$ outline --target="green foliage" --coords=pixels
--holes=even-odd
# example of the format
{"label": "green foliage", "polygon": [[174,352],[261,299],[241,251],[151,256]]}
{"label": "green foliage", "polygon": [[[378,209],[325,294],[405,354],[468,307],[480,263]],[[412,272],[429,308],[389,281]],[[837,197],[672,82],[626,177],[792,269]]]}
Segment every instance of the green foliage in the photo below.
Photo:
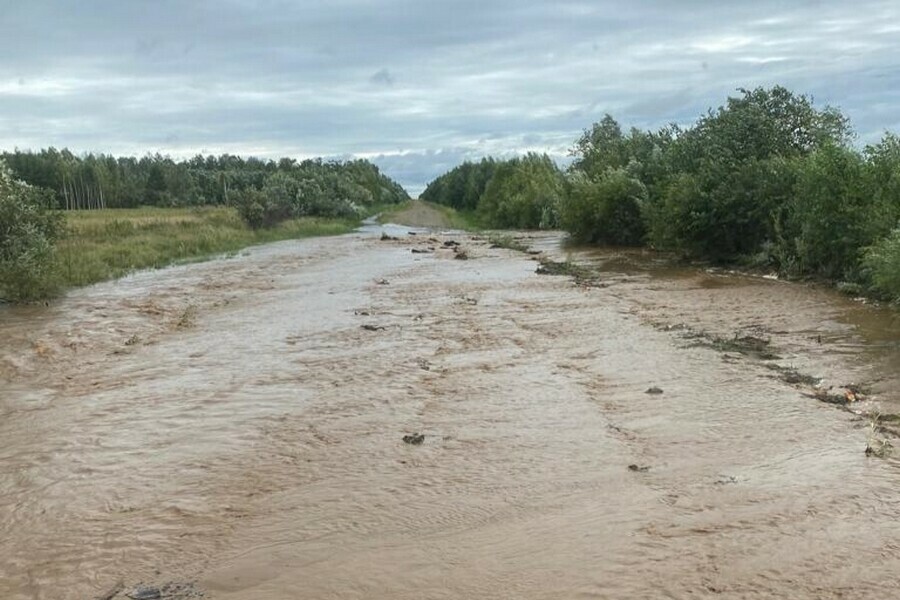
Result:
{"label": "green foliage", "polygon": [[494,175],[498,165],[497,161],[491,158],[486,158],[477,163],[465,162],[432,181],[420,196],[422,200],[451,207],[459,211],[467,212],[476,211],[487,186]]}
{"label": "green foliage", "polygon": [[477,212],[477,220],[489,227],[513,227],[531,229],[556,227],[558,220],[558,206],[565,192],[564,179],[556,164],[547,156],[530,153],[525,156],[504,161],[487,158],[477,163],[465,162],[431,182],[420,196],[422,200],[451,207],[464,214]]}
{"label": "green foliage", "polygon": [[834,146],[826,146],[800,162],[797,182],[789,208],[788,234],[786,251],[796,256],[798,272],[814,274],[833,279],[856,280],[860,258],[860,250],[874,241],[871,214],[873,199],[864,186],[864,164],[861,156],[851,150]]}
{"label": "green foliage", "polygon": [[5,299],[15,301],[36,299],[50,295],[56,290],[53,277],[54,261],[54,244],[61,232],[60,215],[50,209],[52,199],[45,191],[15,180],[6,165],[0,160],[0,293]]}
{"label": "green foliage", "polygon": [[507,227],[553,226],[556,219],[575,239],[593,243],[634,244],[643,242],[687,256],[773,268],[790,275],[822,277],[841,282],[847,288],[871,286],[877,293],[896,299],[900,293],[900,139],[892,133],[860,152],[852,147],[848,120],[836,109],[816,107],[811,98],[779,87],[744,90],[687,127],[671,126],[652,132],[625,130],[608,114],[575,140],[566,188],[560,187],[549,158],[532,155],[514,161],[467,163],[434,180],[425,192],[437,202],[459,207],[475,207],[489,225]]}
{"label": "green foliage", "polygon": [[783,228],[793,193],[798,166],[807,156],[824,147],[840,147],[849,137],[846,120],[833,109],[816,110],[808,97],[795,95],[781,86],[769,89],[741,90],[742,96],[728,99],[725,105],[705,115],[691,128],[675,131],[670,143],[665,144],[663,177],[654,181],[656,195],[650,224],[651,238],[657,246],[719,261],[734,261],[750,255],[768,253],[772,261],[785,260],[783,244],[777,252],[770,252]]}
{"label": "green foliage", "polygon": [[863,259],[863,266],[873,289],[880,295],[895,302],[900,303],[900,228],[897,228],[889,235],[867,249]]}
{"label": "green foliage", "polygon": [[632,177],[622,168],[611,168],[595,181],[582,176],[573,177],[570,190],[560,207],[560,224],[579,241],[620,245],[640,245],[646,233],[642,211],[647,198],[647,188],[638,180]]}
{"label": "green foliage", "polygon": [[347,163],[323,163],[319,161],[308,161],[297,167],[284,169],[267,176],[260,189],[252,188],[231,194],[231,201],[247,224],[254,228],[271,227],[284,220],[306,216],[313,216],[333,218],[358,218],[369,207],[379,204],[404,202],[408,197],[401,188],[379,173],[375,167],[362,161],[355,161]]}
{"label": "green foliage", "polygon": [[794,94],[780,85],[769,89],[740,90],[742,96],[728,98],[726,104],[702,117],[692,128],[677,132],[675,144],[669,149],[667,160],[674,172],[731,171],[747,161],[768,159],[776,156],[786,158],[806,155],[825,144],[842,145],[849,139],[848,121],[833,108],[816,109],[808,96]]}
{"label": "green foliage", "polygon": [[775,237],[776,219],[791,196],[795,174],[792,162],[777,157],[766,160],[749,159],[732,170],[719,173],[703,170],[697,173],[682,172],[674,175],[662,190],[662,196],[653,208],[650,220],[651,238],[657,247],[675,249],[687,255],[703,257],[721,261],[732,260],[758,252]]}
{"label": "green foliage", "polygon": [[548,156],[530,153],[525,156],[497,164],[494,174],[486,187],[479,205],[479,211],[488,225],[494,227],[510,227],[528,229],[545,229],[557,226],[559,205],[564,194],[564,180],[558,168]]}
{"label": "green foliage", "polygon": [[872,197],[871,227],[877,237],[885,237],[900,223],[900,137],[894,134],[887,133],[879,144],[867,146],[864,155],[866,160],[864,176],[866,189]]}
{"label": "green foliage", "polygon": [[[138,158],[88,154],[77,157],[69,151],[51,148],[37,153],[17,151],[3,154],[17,177],[33,185],[54,191],[57,207],[69,209],[91,209],[148,206],[184,206],[242,204],[244,193],[262,189],[270,177],[277,174],[290,176],[298,181],[313,178],[326,193],[336,193],[345,197],[351,202],[387,204],[405,200],[409,197],[398,184],[381,174],[377,168],[367,161],[325,162],[321,160],[309,160],[299,163],[286,157],[276,162],[228,155],[196,157],[178,163],[169,157],[156,154]],[[314,198],[311,203],[319,208],[322,204],[319,198]],[[347,189],[350,184],[366,191]],[[321,183],[330,177],[340,181]]]}

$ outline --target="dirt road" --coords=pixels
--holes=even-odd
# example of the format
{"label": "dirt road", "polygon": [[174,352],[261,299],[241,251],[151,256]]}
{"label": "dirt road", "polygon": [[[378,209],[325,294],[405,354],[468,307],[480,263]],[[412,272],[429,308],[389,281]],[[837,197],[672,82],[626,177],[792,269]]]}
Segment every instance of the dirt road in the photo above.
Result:
{"label": "dirt road", "polygon": [[414,227],[438,229],[446,229],[452,227],[452,224],[445,214],[430,204],[417,200],[413,200],[405,208],[390,214],[390,221],[394,223],[400,223],[406,226]]}
{"label": "dirt road", "polygon": [[[900,462],[865,456],[866,420],[804,395],[807,387],[785,383],[766,363],[790,365],[834,383],[877,379],[869,397],[891,409],[892,318],[819,290],[716,272],[666,271],[650,259],[607,253],[580,256],[607,269],[594,287],[577,286],[567,277],[536,275],[534,258],[461,235],[433,237],[425,233],[390,242],[369,234],[280,243],[251,250],[240,257],[152,272],[78,291],[53,306],[3,310],[0,323],[0,597],[8,600],[120,597],[139,586],[183,585],[170,596],[226,599],[349,598],[900,598]],[[737,329],[765,338],[779,358],[769,360],[696,342],[686,331],[730,336]],[[858,319],[879,317],[883,346],[869,337]],[[533,246],[559,257],[558,237],[532,239]],[[469,260],[457,260],[450,240],[462,243]],[[425,434],[421,445],[403,443],[411,433]]]}

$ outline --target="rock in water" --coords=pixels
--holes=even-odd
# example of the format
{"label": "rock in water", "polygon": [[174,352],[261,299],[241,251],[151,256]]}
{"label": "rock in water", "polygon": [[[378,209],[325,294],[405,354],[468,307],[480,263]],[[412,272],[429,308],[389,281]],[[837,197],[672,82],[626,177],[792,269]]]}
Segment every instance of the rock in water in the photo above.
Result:
{"label": "rock in water", "polygon": [[131,592],[126,595],[133,600],[157,600],[163,598],[160,589],[155,587],[142,586],[138,586]]}
{"label": "rock in water", "polygon": [[658,387],[654,386],[646,390],[645,393],[650,394],[662,394],[664,393],[662,389]]}
{"label": "rock in water", "polygon": [[415,445],[421,445],[424,441],[425,437],[424,434],[415,433],[411,434],[403,435],[403,441],[408,444]]}

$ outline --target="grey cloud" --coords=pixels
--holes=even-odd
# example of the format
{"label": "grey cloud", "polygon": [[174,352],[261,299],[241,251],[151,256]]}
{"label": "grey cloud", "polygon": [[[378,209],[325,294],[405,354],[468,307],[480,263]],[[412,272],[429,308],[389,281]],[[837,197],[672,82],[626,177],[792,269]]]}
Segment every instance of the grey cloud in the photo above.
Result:
{"label": "grey cloud", "polygon": [[394,78],[390,71],[386,69],[382,69],[374,73],[370,78],[370,82],[377,85],[381,85],[390,87],[394,85]]}
{"label": "grey cloud", "polygon": [[29,0],[6,8],[0,29],[0,148],[67,146],[79,151],[167,152],[180,157],[202,150],[269,156],[368,156],[414,191],[459,160],[542,149],[561,159],[580,131],[609,111],[626,126],[653,128],[672,121],[686,123],[739,88],[780,83],[843,109],[853,120],[863,143],[900,126],[900,6],[886,0],[782,2],[725,3],[708,0],[614,2],[610,1],[468,0],[335,0],[328,2],[225,0],[134,2]]}

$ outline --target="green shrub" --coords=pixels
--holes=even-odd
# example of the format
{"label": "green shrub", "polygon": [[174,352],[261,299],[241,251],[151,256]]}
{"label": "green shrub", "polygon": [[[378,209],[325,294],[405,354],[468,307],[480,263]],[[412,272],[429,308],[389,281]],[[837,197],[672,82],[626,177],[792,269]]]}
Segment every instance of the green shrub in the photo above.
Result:
{"label": "green shrub", "polygon": [[10,301],[34,300],[52,295],[57,288],[54,278],[55,260],[55,243],[62,230],[61,216],[51,208],[53,201],[52,194],[45,190],[33,187],[14,179],[4,163],[0,162],[0,295]]}
{"label": "green shrub", "polygon": [[799,162],[797,182],[786,219],[785,243],[790,244],[784,252],[792,252],[796,257],[800,272],[813,274],[837,280],[857,280],[862,248],[871,245],[875,240],[872,218],[873,198],[864,185],[862,156],[852,150],[828,145]]}
{"label": "green shrub", "polygon": [[493,175],[486,188],[479,204],[479,212],[486,223],[494,227],[532,229],[549,229],[557,226],[559,205],[565,193],[563,176],[548,155],[531,154],[497,164]]}
{"label": "green shrub", "polygon": [[900,302],[900,228],[897,228],[887,237],[870,247],[866,249],[863,260],[863,266],[872,287],[878,294],[895,302]]}
{"label": "green shrub", "polygon": [[638,245],[643,241],[645,230],[642,209],[647,197],[647,190],[641,182],[631,177],[622,169],[610,169],[598,181],[580,177],[574,177],[568,194],[560,204],[560,225],[580,241],[621,245]]}
{"label": "green shrub", "polygon": [[[275,173],[267,177],[261,189],[250,188],[232,195],[232,202],[243,220],[253,229],[270,228],[286,220],[307,216],[334,218],[355,218],[361,216],[364,206],[373,204],[373,193],[363,186],[333,171],[321,171],[315,175],[297,176],[284,173]],[[385,196],[384,189],[378,196]]]}

